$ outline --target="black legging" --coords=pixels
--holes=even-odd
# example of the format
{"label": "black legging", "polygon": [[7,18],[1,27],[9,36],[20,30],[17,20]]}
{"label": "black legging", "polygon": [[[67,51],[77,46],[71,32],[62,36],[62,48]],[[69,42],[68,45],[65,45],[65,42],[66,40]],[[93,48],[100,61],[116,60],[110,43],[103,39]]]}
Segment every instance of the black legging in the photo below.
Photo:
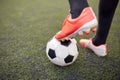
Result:
{"label": "black legging", "polygon": [[98,23],[98,29],[96,34],[93,40],[93,44],[98,45],[107,43],[106,42],[106,41],[110,28],[114,14],[119,0],[100,0],[99,5],[99,11],[98,18],[99,16]]}
{"label": "black legging", "polygon": [[89,6],[87,0],[69,0],[70,8],[70,12],[72,16],[72,18],[77,18],[80,14],[84,8]]}
{"label": "black legging", "polygon": [[[93,44],[97,46],[103,44],[107,43],[106,42],[106,41],[109,31],[112,21],[116,8],[119,1],[120,0],[100,0],[99,4],[99,8],[98,9],[99,13],[98,18],[99,16],[98,23],[98,29],[96,34],[94,38],[93,39]],[[79,16],[82,11],[84,8],[89,6],[87,2],[87,0],[69,0],[70,6],[70,12],[72,16],[73,19]]]}

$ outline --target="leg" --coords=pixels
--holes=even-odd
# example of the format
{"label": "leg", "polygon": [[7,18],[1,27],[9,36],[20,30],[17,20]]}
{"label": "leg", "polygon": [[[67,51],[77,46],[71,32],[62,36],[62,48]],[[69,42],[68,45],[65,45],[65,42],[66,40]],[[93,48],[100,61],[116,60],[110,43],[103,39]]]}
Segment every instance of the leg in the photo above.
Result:
{"label": "leg", "polygon": [[77,18],[79,16],[83,9],[89,6],[87,0],[69,0],[70,8],[70,12],[72,16],[72,19]]}
{"label": "leg", "polygon": [[89,33],[91,28],[95,27],[97,24],[97,20],[95,15],[91,7],[90,8],[87,2],[87,0],[69,0],[70,6],[70,13],[65,19],[62,25],[62,30],[58,32],[55,36],[55,38],[61,40],[68,39],[73,37],[77,34],[80,34],[84,32],[82,31],[86,32],[87,35]]}
{"label": "leg", "polygon": [[116,8],[119,0],[100,0],[99,7],[99,16],[98,29],[96,34],[94,38],[92,39],[87,40],[89,39],[82,39],[80,40],[80,44],[84,47],[90,48],[90,49],[94,51],[96,55],[100,56],[104,56],[108,54],[107,53],[106,41],[110,28],[112,21],[115,11]]}
{"label": "leg", "polygon": [[110,29],[111,24],[115,11],[116,7],[118,3],[118,0],[100,0],[99,7],[99,18],[98,22],[99,20],[98,25],[98,29],[96,34],[93,40],[93,44],[97,46],[103,44],[107,43],[106,42],[107,37]]}

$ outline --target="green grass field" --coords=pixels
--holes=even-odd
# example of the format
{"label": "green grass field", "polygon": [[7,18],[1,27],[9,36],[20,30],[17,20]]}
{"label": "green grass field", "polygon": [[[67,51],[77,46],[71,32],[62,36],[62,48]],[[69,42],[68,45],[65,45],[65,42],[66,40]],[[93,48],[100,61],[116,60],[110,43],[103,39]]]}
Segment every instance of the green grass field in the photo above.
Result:
{"label": "green grass field", "polygon": [[[45,52],[46,43],[55,33],[61,29],[61,25],[65,17],[68,13],[69,7],[67,0],[0,0],[0,80],[120,80],[120,2],[118,5],[113,21],[109,36],[107,41],[108,47],[108,55],[105,57],[98,57],[91,51],[82,47],[78,44],[79,50],[79,55],[76,61],[72,65],[65,67],[59,67],[55,65],[52,64],[48,59]],[[98,12],[98,0],[89,0],[90,6],[92,6],[94,11],[97,16]],[[82,38],[88,38],[94,36],[94,33],[91,34],[83,37],[76,36],[77,41]]]}

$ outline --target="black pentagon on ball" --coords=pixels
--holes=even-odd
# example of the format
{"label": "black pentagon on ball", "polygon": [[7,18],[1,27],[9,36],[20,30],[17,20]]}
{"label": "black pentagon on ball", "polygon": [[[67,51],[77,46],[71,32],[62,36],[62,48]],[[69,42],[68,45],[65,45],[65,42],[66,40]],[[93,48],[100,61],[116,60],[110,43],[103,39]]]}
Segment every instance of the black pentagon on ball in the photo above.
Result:
{"label": "black pentagon on ball", "polygon": [[55,58],[56,56],[55,51],[53,49],[49,49],[48,54],[51,59]]}
{"label": "black pentagon on ball", "polygon": [[64,40],[66,41],[61,41],[61,45],[67,46],[66,47],[70,45],[71,41],[72,40]]}
{"label": "black pentagon on ball", "polygon": [[70,55],[69,55],[64,59],[65,63],[69,63],[73,61],[74,56]]}

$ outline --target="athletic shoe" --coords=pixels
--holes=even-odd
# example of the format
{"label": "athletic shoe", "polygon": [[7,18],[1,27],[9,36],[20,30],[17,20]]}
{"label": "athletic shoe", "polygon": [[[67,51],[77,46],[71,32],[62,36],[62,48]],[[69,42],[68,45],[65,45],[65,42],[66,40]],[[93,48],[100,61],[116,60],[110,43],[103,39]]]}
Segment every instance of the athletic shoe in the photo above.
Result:
{"label": "athletic shoe", "polygon": [[82,34],[83,32],[87,32],[88,35],[90,31],[93,27],[97,26],[97,20],[95,15],[91,7],[87,7],[85,8],[84,8],[80,15],[81,16],[76,17],[78,18],[73,19],[72,20],[71,15],[68,15],[65,19],[62,25],[62,30],[58,32],[55,36],[55,38],[62,40],[62,39],[66,39],[74,37],[76,34]]}
{"label": "athletic shoe", "polygon": [[107,48],[106,44],[101,44],[103,45],[96,46],[92,43],[92,39],[81,39],[80,41],[80,45],[84,47],[86,47],[92,50],[96,55],[101,56],[106,56],[107,54]]}

